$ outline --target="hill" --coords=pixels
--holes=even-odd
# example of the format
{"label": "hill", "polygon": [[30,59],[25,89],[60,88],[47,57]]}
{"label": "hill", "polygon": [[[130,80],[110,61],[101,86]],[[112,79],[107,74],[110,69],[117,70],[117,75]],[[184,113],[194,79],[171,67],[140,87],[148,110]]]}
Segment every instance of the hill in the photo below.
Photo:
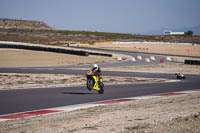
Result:
{"label": "hill", "polygon": [[69,43],[88,43],[93,44],[94,42],[98,42],[119,41],[135,41],[139,42],[138,41],[142,42],[143,41],[164,42],[168,42],[187,43],[195,43],[200,44],[200,36],[170,36],[156,35],[158,36],[152,35],[142,35],[126,34],[116,33],[98,32],[80,31],[58,30],[54,30],[49,26],[46,23],[39,21],[19,20],[1,19],[0,20],[0,41],[13,41],[20,42],[35,43],[53,45],[61,45]]}
{"label": "hill", "polygon": [[40,21],[21,20],[13,19],[0,19],[0,28],[9,29],[13,28],[18,29],[27,29],[42,30],[51,30],[53,29],[44,22]]}

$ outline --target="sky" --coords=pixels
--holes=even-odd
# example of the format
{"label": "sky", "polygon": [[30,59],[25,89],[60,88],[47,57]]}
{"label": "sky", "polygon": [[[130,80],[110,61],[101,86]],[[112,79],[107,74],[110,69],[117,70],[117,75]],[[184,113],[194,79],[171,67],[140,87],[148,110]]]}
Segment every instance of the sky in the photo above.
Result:
{"label": "sky", "polygon": [[130,33],[137,34],[146,33],[154,31],[161,29],[172,29],[170,30],[186,27],[192,27],[200,25],[200,0],[0,0],[0,18],[18,19],[29,20],[43,21],[55,29],[66,30],[96,31],[103,32],[126,33]]}

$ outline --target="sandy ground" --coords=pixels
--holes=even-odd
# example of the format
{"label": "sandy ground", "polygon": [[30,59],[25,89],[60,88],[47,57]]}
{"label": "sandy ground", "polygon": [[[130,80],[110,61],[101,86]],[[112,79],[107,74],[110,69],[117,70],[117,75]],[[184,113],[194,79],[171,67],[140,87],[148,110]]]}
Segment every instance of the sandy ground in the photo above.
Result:
{"label": "sandy ground", "polygon": [[142,66],[137,67],[137,66],[118,67],[114,68],[116,69],[109,68],[105,68],[102,70],[113,71],[117,71],[134,72],[139,72],[156,73],[168,73],[175,74],[176,72],[180,72],[184,74],[198,74],[199,76],[200,72],[200,66],[198,65],[187,65],[182,63],[168,62],[167,63],[163,63],[154,65]]}
{"label": "sandy ground", "polygon": [[78,65],[85,64],[109,62],[114,61],[114,59],[109,57],[95,56],[83,57],[85,56],[80,56],[65,54],[54,53],[48,52],[32,51],[26,50],[8,49],[0,49],[0,67],[28,67],[47,66],[59,66],[74,65]]}
{"label": "sandy ground", "polygon": [[66,112],[44,116],[40,116],[32,118],[19,119],[17,120],[4,122],[0,124],[0,133],[45,133],[43,132],[51,133],[65,133],[69,132],[76,133],[100,133],[104,132],[115,133],[142,133],[146,132],[151,133],[199,133],[200,131],[200,93],[195,94],[191,94],[158,98],[148,99],[150,100],[140,100],[109,105],[106,106],[83,109],[71,112]]}
{"label": "sandy ground", "polygon": [[[86,88],[86,79],[85,75],[74,75],[54,74],[25,74],[5,73],[0,73],[0,90],[22,89],[25,88],[25,89],[30,88],[35,88],[54,87],[59,87],[78,86],[85,86]],[[148,78],[130,77],[115,77],[103,76],[103,80],[105,85],[114,84],[128,84],[141,83],[160,82],[165,82],[169,80],[165,79]]]}
{"label": "sandy ground", "polygon": [[[114,104],[106,106],[84,109],[70,112],[66,112],[43,116],[39,116],[31,118],[19,119],[11,121],[0,122],[0,133],[42,133],[46,132],[50,133],[81,132],[79,133],[108,132],[119,133],[123,132],[134,133],[134,132],[139,133],[148,132],[163,133],[167,132],[174,133],[186,133],[191,132],[196,133],[200,133],[200,93],[190,94],[178,96],[173,96],[147,100],[140,100],[129,102]],[[31,51],[25,52],[25,50],[4,50],[0,49],[0,67],[27,66],[48,66],[77,64],[93,63],[95,57],[86,57],[88,58],[77,57],[58,55],[54,53],[39,53]],[[18,74],[0,74],[0,81],[1,89],[25,88],[30,87],[52,87],[59,83],[60,86],[74,85],[78,84],[73,84],[79,77],[80,85],[85,83],[85,77],[82,75],[46,75],[38,74],[40,75]],[[169,73],[182,72],[185,74],[200,74],[200,66],[185,65],[181,63],[163,63],[163,64],[147,66],[133,67],[123,67],[115,68],[114,70],[140,72],[156,72]],[[177,54],[182,54],[199,56],[199,47],[195,46],[190,46],[193,48],[186,48],[186,50],[175,49],[175,47],[166,49],[161,48],[159,49],[155,48],[153,50],[148,47],[137,46],[126,47],[125,51],[134,49],[147,51],[168,52],[173,51]],[[126,77],[126,79],[118,78],[113,79],[109,77],[104,77],[104,81],[116,83],[120,81],[127,83],[133,83],[144,82],[144,79]],[[106,59],[99,58],[100,63]],[[153,81],[145,78],[145,82]],[[107,68],[103,70],[113,70],[112,68]]]}
{"label": "sandy ground", "polygon": [[200,56],[200,45],[193,46],[175,45],[168,45],[150,44],[146,44],[140,43],[142,44],[121,44],[105,45],[91,46],[89,47],[94,47],[108,49],[118,50],[133,51],[140,52],[155,53],[166,54],[179,55],[196,56]]}

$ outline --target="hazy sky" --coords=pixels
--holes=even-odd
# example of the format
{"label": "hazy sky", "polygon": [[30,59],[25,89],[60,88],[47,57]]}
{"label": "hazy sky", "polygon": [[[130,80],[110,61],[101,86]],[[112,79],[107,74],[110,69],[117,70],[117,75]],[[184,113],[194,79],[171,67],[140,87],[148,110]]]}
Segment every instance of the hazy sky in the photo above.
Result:
{"label": "hazy sky", "polygon": [[8,18],[17,19],[34,20],[43,21],[53,27],[57,29],[73,30],[96,31],[108,32],[129,33],[141,33],[148,32],[164,28],[175,29],[175,28],[190,27],[200,25],[200,0],[0,0],[0,18]]}

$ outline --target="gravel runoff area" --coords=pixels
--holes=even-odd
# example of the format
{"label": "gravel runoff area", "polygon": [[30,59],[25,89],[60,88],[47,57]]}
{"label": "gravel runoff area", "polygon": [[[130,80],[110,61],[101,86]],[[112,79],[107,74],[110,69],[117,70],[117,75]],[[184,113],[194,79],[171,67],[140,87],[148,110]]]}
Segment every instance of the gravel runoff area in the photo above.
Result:
{"label": "gravel runoff area", "polygon": [[200,93],[194,93],[192,94],[187,94],[175,96],[171,96],[156,98],[145,100],[139,100],[108,105],[78,110],[69,112],[64,112],[55,114],[39,116],[30,118],[26,118],[1,122],[0,123],[0,133],[45,133],[43,132],[51,133],[100,133],[104,132],[115,133],[168,133],[200,133]]}
{"label": "gravel runoff area", "polygon": [[[54,74],[27,74],[9,73],[0,73],[0,81],[1,87],[0,85],[0,90],[22,89],[33,88],[55,87],[59,87],[76,86],[86,86],[86,79],[85,75],[74,75]],[[150,78],[130,77],[117,77],[103,76],[103,80],[105,85],[116,84],[124,84],[145,83],[160,82],[164,82],[169,81],[168,79],[154,78]]]}
{"label": "gravel runoff area", "polygon": [[109,71],[115,71],[132,72],[138,72],[155,73],[168,73],[175,74],[176,72],[180,72],[184,74],[189,74],[200,75],[200,65],[189,65],[181,63],[171,62],[165,62],[167,63],[156,64],[154,65],[140,66],[139,67],[135,66],[118,67],[117,66],[114,70],[111,68],[105,68],[102,70]]}
{"label": "gravel runoff area", "polygon": [[[195,133],[200,133],[200,92],[195,94],[189,94],[177,96],[162,97],[160,98],[144,100],[140,100],[128,102],[113,104],[107,106],[103,106],[85,109],[78,110],[69,112],[64,112],[55,114],[38,116],[29,118],[25,118],[0,122],[0,132],[5,133],[41,133],[45,132],[52,133],[61,133],[70,132],[77,133],[110,132],[119,133],[123,132],[128,133],[141,133],[145,132],[152,133],[152,132],[159,133],[163,133],[167,132],[174,133],[186,133],[190,132]],[[59,75],[43,74],[39,75],[19,74],[1,74],[1,78],[9,77],[7,80],[7,85],[12,84],[14,78],[15,84],[17,88],[17,81],[25,80],[25,81],[30,88],[29,83],[34,87],[34,85],[43,87],[43,84],[40,84],[40,80],[43,79],[43,82],[52,87],[54,83],[60,83],[61,86],[69,83],[74,80],[78,79],[84,83],[86,78],[82,75]],[[123,79],[127,83],[133,83],[138,81],[144,84],[144,80],[139,78],[132,78],[128,77],[125,79],[121,78],[117,79],[110,79],[109,77],[104,77],[104,81],[113,82],[114,84],[114,80],[118,82]],[[159,65],[157,72],[159,72],[160,68],[168,70],[171,72],[176,71],[180,67],[179,64],[174,65],[174,63],[164,63]],[[183,69],[189,73],[196,68],[190,68],[192,67],[197,67],[196,70],[199,70],[197,66],[186,65],[187,70]],[[152,69],[156,66],[144,66],[139,69],[147,69],[148,67]],[[22,87],[20,82],[18,88]],[[171,66],[170,69],[165,66]],[[171,67],[176,65],[178,67]],[[188,70],[192,69],[190,72]],[[163,81],[166,79],[162,79]],[[10,87],[6,87],[7,89]],[[65,79],[72,79],[70,80]]]}
{"label": "gravel runoff area", "polygon": [[[200,93],[195,94],[189,94],[177,96],[172,96],[153,99],[143,100],[113,104],[112,105],[83,109],[70,112],[64,112],[56,114],[45,115],[29,118],[25,118],[0,122],[0,133],[41,133],[45,132],[52,133],[79,132],[115,132],[113,133],[120,132],[154,132],[163,133],[167,132],[180,133],[189,133],[187,132],[200,133]],[[54,83],[60,82],[60,86],[65,85],[71,80],[65,80],[65,75],[37,75],[15,74],[1,74],[1,86],[3,83],[6,87],[0,89],[13,89],[13,83],[18,83],[18,88],[23,88],[26,84],[22,80],[26,79],[27,86],[24,88],[31,87],[47,87],[54,86]],[[137,67],[121,67],[114,70],[141,72],[158,72],[167,73],[182,72],[188,74],[200,74],[200,67],[198,66],[185,65],[181,63],[162,63],[164,64],[157,65]],[[6,62],[6,58],[11,58],[10,61],[15,64],[24,60],[21,58],[31,57],[27,55],[21,56],[18,61],[12,62],[15,58],[15,55],[21,55],[16,53],[14,56],[4,56],[5,62]],[[84,77],[80,75],[68,75],[68,77],[75,77],[73,78],[81,77],[83,84],[85,81]],[[55,65],[65,65],[61,60]],[[43,79],[46,84],[46,86],[39,81],[38,79]],[[128,81],[134,82],[137,80],[128,78]],[[114,80],[105,77],[104,81]],[[32,62],[25,62],[24,66]],[[36,62],[41,66],[43,62]],[[107,68],[107,70],[112,70],[112,68]],[[44,59],[43,61],[48,61],[53,58],[48,60]],[[52,84],[49,82],[56,81]],[[12,81],[8,79],[16,79]],[[12,63],[7,66],[12,66]],[[24,65],[22,63],[18,66]],[[2,50],[0,54],[3,54]],[[47,55],[43,56],[47,58]],[[68,61],[71,58],[67,58]],[[31,59],[35,56],[34,54]],[[1,61],[0,65],[2,65]]]}

